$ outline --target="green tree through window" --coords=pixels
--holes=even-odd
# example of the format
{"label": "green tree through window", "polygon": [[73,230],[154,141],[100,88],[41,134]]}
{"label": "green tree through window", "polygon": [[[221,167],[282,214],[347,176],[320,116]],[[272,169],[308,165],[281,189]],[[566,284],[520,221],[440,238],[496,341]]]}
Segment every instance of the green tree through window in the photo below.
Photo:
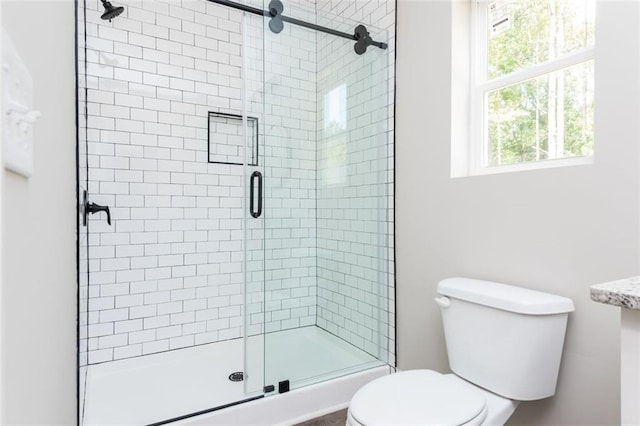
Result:
{"label": "green tree through window", "polygon": [[[486,53],[486,57],[479,57],[478,99],[482,104],[483,166],[494,166],[593,155],[594,80],[593,47],[594,42],[595,0],[504,0],[488,4],[480,1],[479,6],[485,10],[477,16],[485,22],[478,27],[483,32],[478,39],[485,46],[477,51]],[[497,17],[491,11],[492,6],[502,8],[500,12],[508,18]],[[498,25],[505,26],[499,31],[493,31]]]}

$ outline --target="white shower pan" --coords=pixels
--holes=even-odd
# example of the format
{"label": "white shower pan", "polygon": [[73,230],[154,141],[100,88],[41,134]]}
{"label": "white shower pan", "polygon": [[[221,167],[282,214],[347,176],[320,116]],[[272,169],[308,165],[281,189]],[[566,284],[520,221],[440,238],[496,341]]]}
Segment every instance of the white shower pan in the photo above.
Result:
{"label": "white shower pan", "polygon": [[[262,346],[265,339],[269,355],[266,359],[254,358],[248,367],[248,383],[231,381],[227,378],[231,373],[244,370],[244,350],[243,339],[237,339],[89,366],[86,372],[86,393],[82,425],[146,425],[174,420],[188,424],[273,424],[309,418],[346,406],[351,396],[362,384],[389,372],[389,368],[371,355],[316,326],[310,326],[248,338],[247,347],[249,351]],[[276,385],[285,377],[290,381],[293,390],[287,393],[261,398],[263,382]],[[188,418],[184,417],[226,405],[221,409]],[[252,398],[260,399],[232,406],[237,403]],[[255,391],[246,394],[244,386]]]}

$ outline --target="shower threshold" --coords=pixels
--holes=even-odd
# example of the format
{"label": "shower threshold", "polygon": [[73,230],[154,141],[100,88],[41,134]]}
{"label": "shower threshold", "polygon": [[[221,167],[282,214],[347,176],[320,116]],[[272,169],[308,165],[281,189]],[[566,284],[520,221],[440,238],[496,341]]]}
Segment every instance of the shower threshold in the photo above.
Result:
{"label": "shower threshold", "polygon": [[233,382],[229,378],[230,373],[244,370],[244,339],[236,339],[89,366],[86,377],[86,390],[83,425],[113,424],[124,425],[144,425],[178,418],[218,407],[224,407],[249,399],[261,396],[263,384],[273,384],[277,387],[279,380],[289,380],[293,389],[381,365],[380,361],[352,345],[316,326],[308,326],[249,338],[247,343],[248,353],[248,370],[243,381]]}

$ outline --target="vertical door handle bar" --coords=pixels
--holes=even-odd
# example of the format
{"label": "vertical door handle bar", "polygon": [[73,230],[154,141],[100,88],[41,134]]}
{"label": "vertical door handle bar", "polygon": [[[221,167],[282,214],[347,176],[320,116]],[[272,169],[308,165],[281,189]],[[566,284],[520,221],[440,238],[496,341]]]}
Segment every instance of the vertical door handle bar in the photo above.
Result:
{"label": "vertical door handle bar", "polygon": [[[257,218],[261,216],[262,210],[262,174],[258,171],[254,171],[250,178],[250,213],[253,218]],[[258,180],[258,201],[257,212],[254,208],[254,196],[255,178],[259,179]]]}

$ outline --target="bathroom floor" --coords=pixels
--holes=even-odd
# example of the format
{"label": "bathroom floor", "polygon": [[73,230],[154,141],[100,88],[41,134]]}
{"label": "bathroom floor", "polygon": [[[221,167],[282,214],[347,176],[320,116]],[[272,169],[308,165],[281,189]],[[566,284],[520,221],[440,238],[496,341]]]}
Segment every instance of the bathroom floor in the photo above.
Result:
{"label": "bathroom floor", "polygon": [[[266,384],[273,384],[277,387],[279,381],[289,379],[292,389],[364,369],[379,363],[375,358],[318,327],[311,326],[252,337],[247,341],[247,380],[240,382],[229,381],[228,377],[231,373],[244,370],[245,355],[243,338],[145,356],[93,365],[88,369],[84,413],[84,425],[97,424],[142,425],[161,421],[241,401],[262,394],[262,387]],[[314,423],[331,425],[335,423]]]}
{"label": "bathroom floor", "polygon": [[344,426],[346,422],[347,416],[347,408],[333,413],[328,414],[324,416],[320,417],[295,425],[296,426]]}

